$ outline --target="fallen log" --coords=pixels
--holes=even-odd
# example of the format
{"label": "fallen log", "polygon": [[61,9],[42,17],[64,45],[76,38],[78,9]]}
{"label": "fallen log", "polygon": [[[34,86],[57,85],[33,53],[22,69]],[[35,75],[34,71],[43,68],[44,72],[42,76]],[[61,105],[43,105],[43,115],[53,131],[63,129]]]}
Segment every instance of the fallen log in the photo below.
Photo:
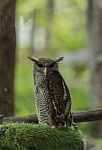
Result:
{"label": "fallen log", "polygon": [[[74,122],[84,122],[97,121],[102,120],[102,108],[100,109],[94,110],[82,111],[78,112],[74,112],[72,113]],[[26,122],[30,123],[35,122],[33,123],[38,123],[37,116],[36,114],[32,115],[24,116],[19,116],[13,117],[15,116],[9,117],[1,117],[0,121],[1,120],[3,122]]]}

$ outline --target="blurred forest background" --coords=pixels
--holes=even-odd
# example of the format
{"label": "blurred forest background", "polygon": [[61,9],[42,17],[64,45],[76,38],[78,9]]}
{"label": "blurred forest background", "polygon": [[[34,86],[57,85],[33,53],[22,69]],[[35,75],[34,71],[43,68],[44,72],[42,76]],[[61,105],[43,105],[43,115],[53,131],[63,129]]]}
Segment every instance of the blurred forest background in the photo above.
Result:
{"label": "blurred forest background", "polygon": [[[12,100],[12,106],[16,105],[15,106],[15,111],[13,107],[12,111],[7,113],[7,107],[5,113],[8,116],[13,114],[18,115],[27,115],[36,113],[34,102],[34,89],[32,73],[32,66],[28,60],[27,61],[27,56],[42,57],[47,57],[56,58],[64,55],[64,61],[59,65],[61,65],[60,69],[63,75],[65,80],[69,86],[72,98],[72,111],[89,110],[95,108],[102,107],[102,4],[101,0],[63,0],[39,0],[35,1],[31,0],[17,0],[16,5],[16,16],[15,20],[16,24],[16,52],[11,51],[11,49],[8,49],[8,53],[3,54],[0,51],[0,59],[2,59],[1,64],[4,69],[0,69],[1,72],[6,69],[6,72],[8,72],[14,68],[11,76],[13,80],[11,86],[14,85],[14,94]],[[92,144],[97,144],[98,146],[102,144],[102,121],[98,122],[90,123],[85,123],[79,124],[80,127],[85,134],[88,139],[92,138]],[[12,17],[14,13],[14,0],[8,0],[10,5],[8,9]],[[2,63],[7,64],[2,58],[2,56],[6,56],[6,60],[9,58],[8,63],[8,66],[3,66]],[[1,80],[0,81],[1,86],[2,81],[7,79],[3,73]],[[4,16],[6,13],[10,14],[4,9],[0,9],[0,12],[4,11]],[[7,92],[8,88],[7,90],[6,80],[4,84],[5,85],[4,92]],[[14,18],[10,20],[4,20],[8,21],[8,27],[9,25],[9,21],[14,21]],[[0,8],[3,8],[2,2],[0,2]],[[93,140],[92,137],[99,138],[101,139]],[[0,108],[0,113],[4,111],[4,110]],[[0,40],[0,45],[2,45],[2,40]],[[7,56],[11,53],[11,57]],[[11,79],[8,76],[8,81]],[[13,11],[10,10],[12,6]],[[1,28],[0,30],[1,34],[2,32]],[[14,69],[15,71],[15,77],[14,74]]]}
{"label": "blurred forest background", "polygon": [[[34,113],[33,90],[32,67],[32,66],[26,56],[43,57],[47,57],[56,58],[60,56],[64,56],[64,60],[61,64],[61,71],[66,81],[71,88],[73,103],[73,111],[76,110],[88,108],[90,106],[89,98],[90,100],[89,92],[87,84],[89,80],[89,73],[83,61],[80,65],[76,60],[81,56],[76,56],[81,51],[81,55],[83,53],[86,46],[86,2],[81,0],[73,1],[63,1],[63,2],[55,0],[43,1],[39,0],[34,2],[35,1],[24,1],[18,0],[17,5],[16,14],[17,48],[16,53],[17,51],[17,58],[16,73],[15,84],[17,105],[16,106],[16,111],[17,115],[23,114]],[[24,109],[20,108],[18,104],[24,104],[25,101]],[[85,104],[83,102],[85,98]],[[73,59],[73,54],[75,55],[74,57]],[[85,83],[83,87],[83,82]],[[83,58],[79,58],[83,60]],[[78,84],[79,82],[80,80],[80,84]]]}

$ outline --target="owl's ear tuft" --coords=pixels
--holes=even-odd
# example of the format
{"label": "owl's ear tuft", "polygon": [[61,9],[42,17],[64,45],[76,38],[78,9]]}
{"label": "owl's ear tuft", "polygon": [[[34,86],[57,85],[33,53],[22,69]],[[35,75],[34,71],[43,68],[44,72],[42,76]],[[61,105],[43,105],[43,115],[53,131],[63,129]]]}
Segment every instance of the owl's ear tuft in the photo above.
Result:
{"label": "owl's ear tuft", "polygon": [[55,62],[58,62],[63,60],[64,58],[65,57],[61,57],[57,59],[56,58]]}
{"label": "owl's ear tuft", "polygon": [[39,63],[39,60],[36,58],[34,58],[30,56],[26,57],[31,60],[31,61],[35,63]]}

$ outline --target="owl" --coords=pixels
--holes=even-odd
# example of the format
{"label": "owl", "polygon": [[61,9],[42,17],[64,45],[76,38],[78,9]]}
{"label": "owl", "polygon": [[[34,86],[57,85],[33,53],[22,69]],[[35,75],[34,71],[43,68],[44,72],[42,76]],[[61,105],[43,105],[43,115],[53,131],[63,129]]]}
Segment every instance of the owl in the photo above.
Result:
{"label": "owl", "polygon": [[61,125],[70,125],[72,124],[71,105],[71,98],[69,90],[59,70],[59,62],[63,60],[63,57],[58,58],[58,59],[42,58],[37,59],[32,57],[28,57],[33,63],[34,64],[33,71],[34,80],[35,90],[35,100],[37,112],[38,121],[39,123],[43,123],[57,127]]}

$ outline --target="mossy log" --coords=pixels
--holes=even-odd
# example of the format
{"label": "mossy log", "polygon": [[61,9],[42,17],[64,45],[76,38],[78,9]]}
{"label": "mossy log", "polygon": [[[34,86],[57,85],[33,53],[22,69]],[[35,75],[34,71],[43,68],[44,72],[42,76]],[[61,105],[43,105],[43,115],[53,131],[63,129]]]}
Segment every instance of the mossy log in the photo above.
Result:
{"label": "mossy log", "polygon": [[84,150],[84,139],[82,133],[77,129],[79,128],[69,127],[58,127],[58,128],[47,126],[49,125],[44,125],[25,123],[8,123],[4,124],[1,124],[0,127],[0,150]]}

